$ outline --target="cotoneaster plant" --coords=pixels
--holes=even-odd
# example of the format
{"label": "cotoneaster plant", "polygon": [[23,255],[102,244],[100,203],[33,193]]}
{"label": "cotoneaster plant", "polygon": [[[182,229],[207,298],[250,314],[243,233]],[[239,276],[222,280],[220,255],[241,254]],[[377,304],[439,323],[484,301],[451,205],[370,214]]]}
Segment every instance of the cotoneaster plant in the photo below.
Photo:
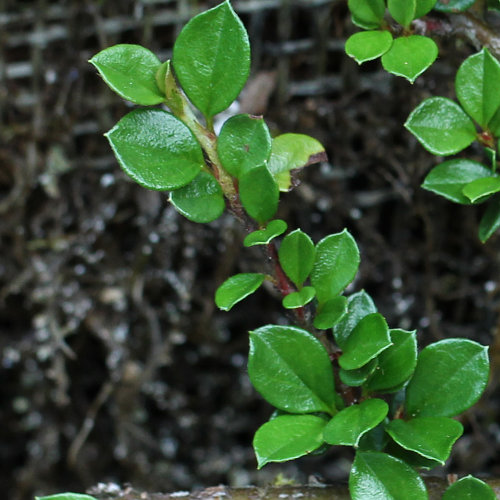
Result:
{"label": "cotoneaster plant", "polygon": [[[444,464],[464,428],[455,417],[475,404],[486,387],[489,371],[487,347],[466,339],[445,339],[417,351],[416,332],[389,327],[368,293],[362,290],[346,297],[345,291],[358,271],[360,256],[355,240],[346,229],[315,242],[301,229],[289,230],[285,221],[276,218],[280,194],[292,188],[297,170],[326,159],[324,147],[313,138],[298,134],[285,134],[272,138],[262,117],[240,114],[227,119],[218,135],[213,128],[214,115],[226,109],[240,93],[249,75],[250,49],[247,32],[227,0],[216,7],[194,17],[181,32],[174,45],[172,61],[162,62],[147,49],[136,45],[116,45],[100,52],[90,60],[110,88],[127,100],[143,107],[126,114],[106,135],[121,167],[132,179],[148,189],[169,192],[169,200],[182,215],[200,224],[215,220],[227,209],[239,219],[248,232],[243,245],[262,247],[268,268],[256,273],[242,273],[228,278],[216,291],[215,302],[220,309],[229,310],[268,280],[281,292],[283,307],[294,312],[295,325],[258,325],[250,332],[249,377],[256,390],[276,409],[269,420],[257,429],[253,443],[259,469],[270,462],[281,462],[324,451],[330,446],[349,446],[355,453],[348,484],[353,500],[427,500],[426,487],[418,472]],[[469,476],[451,484],[443,499],[495,499],[494,491],[482,481]],[[400,19],[404,28],[435,2],[411,2],[417,7]],[[92,500],[88,495],[65,494],[43,497],[38,500]],[[359,24],[365,23],[360,1],[348,3]],[[473,110],[472,118],[486,126],[494,119],[491,113],[478,117]],[[396,18],[403,2],[389,2],[389,11]],[[481,56],[493,69],[498,68],[485,51]],[[384,14],[376,10],[378,21]]]}

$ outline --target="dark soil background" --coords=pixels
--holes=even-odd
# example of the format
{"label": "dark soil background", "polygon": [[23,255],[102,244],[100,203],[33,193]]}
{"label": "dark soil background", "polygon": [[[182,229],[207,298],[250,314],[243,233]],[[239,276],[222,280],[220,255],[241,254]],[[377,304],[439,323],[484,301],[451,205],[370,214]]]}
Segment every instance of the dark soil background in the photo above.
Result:
{"label": "dark soil background", "polygon": [[[268,466],[257,473],[251,445],[253,433],[272,410],[251,388],[246,373],[247,331],[270,322],[290,322],[273,290],[262,290],[227,313],[217,311],[212,301],[216,287],[233,272],[262,270],[260,252],[242,248],[243,231],[229,214],[208,225],[196,225],[181,218],[168,203],[166,193],[149,192],[130,182],[119,168],[103,135],[130,107],[109,90],[86,61],[99,50],[116,43],[141,43],[167,60],[176,34],[193,13],[218,3],[186,0],[59,0],[0,0],[0,378],[0,490],[4,499],[29,500],[36,494],[85,490],[99,482],[127,483],[155,492],[222,484],[237,486],[268,483],[281,473],[302,483],[315,473],[329,482],[346,479],[352,452],[335,448],[322,456]],[[382,72],[378,61],[359,67],[343,54],[343,41],[354,31],[343,0],[234,0],[234,5],[248,28],[253,44],[253,77],[239,105],[244,112],[264,113],[273,132],[298,132],[313,135],[327,147],[329,162],[304,170],[299,188],[282,197],[279,216],[318,239],[347,227],[356,237],[363,257],[360,272],[350,291],[366,288],[391,326],[418,330],[420,345],[456,335],[492,345],[491,353],[496,375],[500,350],[495,342],[499,313],[499,237],[482,246],[476,236],[481,207],[456,206],[418,188],[425,174],[438,160],[427,153],[402,126],[410,111],[424,98],[433,95],[453,95],[453,79],[460,62],[476,49],[454,36],[441,41],[440,61],[413,85]],[[499,475],[500,413],[496,376],[479,405],[460,418],[467,429],[444,472]],[[480,151],[470,147],[466,155],[482,160]]]}

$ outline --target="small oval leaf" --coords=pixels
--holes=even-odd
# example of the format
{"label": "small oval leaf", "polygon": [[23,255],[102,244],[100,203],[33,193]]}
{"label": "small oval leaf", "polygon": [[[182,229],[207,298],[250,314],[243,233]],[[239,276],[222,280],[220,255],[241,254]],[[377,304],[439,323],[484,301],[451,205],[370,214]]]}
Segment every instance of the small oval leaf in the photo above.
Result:
{"label": "small oval leaf", "polygon": [[188,184],[199,174],[204,163],[203,155],[200,146],[187,126],[171,114],[159,109],[140,109],[131,112],[124,116],[106,135],[117,159],[124,171],[135,181],[146,188],[154,190],[170,190],[177,189]]}
{"label": "small oval leaf", "polygon": [[338,295],[351,283],[355,276],[359,267],[360,259],[359,251],[355,241],[349,232],[346,229],[340,233],[327,236],[318,243],[316,247],[316,253],[314,265],[311,274],[311,282],[315,289],[319,303],[322,304]]}
{"label": "small oval leaf", "polygon": [[476,203],[484,200],[493,194],[500,192],[500,177],[496,176],[490,176],[475,180],[467,184],[463,189],[463,193],[472,203]]}
{"label": "small oval leaf", "polygon": [[500,63],[495,59],[485,47],[482,51],[467,58],[461,65],[456,74],[455,86],[457,97],[464,110],[482,127],[486,128],[489,122],[500,106]]}
{"label": "small oval leaf", "polygon": [[305,306],[313,300],[315,296],[315,291],[313,287],[307,286],[296,292],[292,292],[284,297],[282,303],[285,308],[289,309],[293,309]]}
{"label": "small oval leaf", "polygon": [[156,82],[156,74],[161,64],[158,58],[150,51],[142,46],[130,44],[120,44],[105,49],[97,54],[89,61],[99,72],[101,76],[110,88],[123,98],[140,105],[155,105],[163,102],[165,98]]}
{"label": "small oval leaf", "polygon": [[228,1],[226,1],[217,6],[192,18],[181,31],[174,45],[172,62],[180,84],[192,103],[207,117],[211,117],[227,108],[237,97],[242,89],[248,77],[250,68],[250,47],[248,37],[245,28]]}
{"label": "small oval leaf", "polygon": [[344,409],[337,413],[328,423],[324,429],[323,436],[325,441],[332,445],[358,446],[359,441],[364,434],[375,427],[385,419],[389,409],[387,403],[380,399],[368,399],[359,404],[355,404]]}
{"label": "small oval leaf", "polygon": [[457,481],[450,485],[443,495],[442,500],[474,500],[478,499],[485,500],[495,500],[498,498],[492,488],[484,482],[470,475]]}
{"label": "small oval leaf", "polygon": [[479,399],[487,384],[489,373],[488,348],[468,339],[446,339],[430,345],[423,349],[419,355],[415,372],[406,389],[406,400],[405,404],[408,415],[413,416],[435,416],[451,417],[457,415],[472,406]]}
{"label": "small oval leaf", "polygon": [[377,312],[366,316],[360,320],[347,339],[342,348],[343,353],[339,358],[339,365],[346,370],[352,370],[360,368],[366,364],[380,353],[386,349],[392,344],[387,324],[383,316]]}
{"label": "small oval leaf", "polygon": [[288,412],[299,413],[326,412],[332,415],[336,413],[334,381],[331,363],[327,352],[320,342],[308,332],[296,327],[273,325],[267,325],[250,333],[250,351],[248,365],[248,371],[250,379],[256,390],[270,403],[277,408]]}
{"label": "small oval leaf", "polygon": [[485,243],[500,227],[500,196],[492,197],[492,200],[488,202],[487,208],[481,219],[479,227],[479,238],[482,243]]}
{"label": "small oval leaf", "polygon": [[319,141],[306,135],[289,133],[280,135],[273,139],[271,153],[268,166],[269,170],[278,184],[280,191],[288,191],[292,186],[291,176],[290,171],[308,166],[322,161],[326,161],[327,157],[324,148]]}
{"label": "small oval leaf", "polygon": [[227,120],[221,129],[217,143],[217,150],[222,164],[225,170],[233,176],[238,177],[250,169],[263,164],[269,159],[271,148],[271,137],[267,126],[261,117],[255,117],[245,114],[234,116]]}
{"label": "small oval leaf", "polygon": [[312,415],[283,415],[275,418],[262,425],[256,432],[253,442],[254,449],[258,462],[259,469],[269,462],[282,462],[295,459],[305,455],[309,454],[319,448],[323,443],[323,432],[326,422],[323,418]]}
{"label": "small oval leaf", "polygon": [[276,219],[269,222],[266,228],[254,231],[246,236],[243,243],[245,247],[249,247],[257,245],[264,245],[269,243],[273,239],[278,236],[282,234],[287,230],[287,226],[286,222],[280,219]]}
{"label": "small oval leaf", "polygon": [[296,286],[300,288],[311,272],[314,263],[315,255],[315,247],[310,237],[299,229],[297,229],[286,236],[281,243],[278,254],[280,263],[285,273]]}
{"label": "small oval leaf", "polygon": [[240,273],[229,278],[216,290],[215,301],[217,306],[221,309],[227,311],[231,309],[234,305],[256,291],[261,285],[265,279],[264,275],[256,273]]}
{"label": "small oval leaf", "polygon": [[385,11],[385,5],[384,0],[372,0],[368,2],[365,0],[348,0],[348,7],[352,15],[355,24],[365,29],[372,29],[377,28],[382,24]]}
{"label": "small oval leaf", "polygon": [[468,159],[448,160],[433,168],[426,177],[422,186],[426,190],[433,192],[451,201],[462,204],[471,204],[471,202],[463,193],[463,189],[470,183],[478,179],[489,177],[491,174],[491,170],[479,163]]}
{"label": "small oval leaf", "polygon": [[441,97],[434,97],[425,100],[413,110],[406,121],[405,126],[421,143],[431,153],[444,156],[457,153],[469,146],[476,138],[476,130],[474,124],[460,106],[449,99]]}
{"label": "small oval leaf", "polygon": [[342,368],[339,369],[339,377],[342,382],[347,385],[353,387],[359,387],[363,385],[366,381],[373,373],[378,366],[378,362],[377,358],[374,358],[366,364],[360,368],[352,370],[346,370]]}
{"label": "small oval leaf", "polygon": [[279,189],[273,177],[265,165],[261,165],[246,172],[241,176],[239,184],[239,193],[242,204],[249,216],[260,223],[264,223],[273,217],[277,211],[279,200]]}
{"label": "small oval leaf", "polygon": [[422,417],[404,421],[396,418],[387,425],[386,430],[391,437],[401,446],[406,449],[414,452],[426,458],[440,462],[442,466],[450,455],[452,447],[455,442],[463,433],[463,427],[458,421],[444,417]]}
{"label": "small oval leaf", "polygon": [[347,39],[345,47],[346,54],[355,59],[358,64],[375,59],[381,56],[391,48],[393,41],[392,34],[388,31],[382,31],[376,30],[374,31],[365,31],[354,34]]}
{"label": "small oval leaf", "polygon": [[388,0],[388,9],[393,19],[403,26],[408,28],[411,22],[415,18],[416,4],[416,0]]}
{"label": "small oval leaf", "polygon": [[404,77],[412,83],[427,69],[431,66],[436,59],[438,54],[438,49],[436,43],[431,39],[427,37],[418,35],[410,35],[412,36],[396,38],[391,47],[382,57],[381,61],[385,70],[395,75]]}
{"label": "small oval leaf", "polygon": [[320,329],[327,329],[331,328],[341,320],[347,312],[348,308],[347,304],[348,304],[347,298],[343,296],[338,296],[323,303],[322,305],[318,307],[314,321],[314,327]]}
{"label": "small oval leaf", "polygon": [[357,451],[349,479],[349,490],[353,500],[379,499],[384,500],[429,500],[424,482],[414,469],[401,460],[384,453],[369,451]]}

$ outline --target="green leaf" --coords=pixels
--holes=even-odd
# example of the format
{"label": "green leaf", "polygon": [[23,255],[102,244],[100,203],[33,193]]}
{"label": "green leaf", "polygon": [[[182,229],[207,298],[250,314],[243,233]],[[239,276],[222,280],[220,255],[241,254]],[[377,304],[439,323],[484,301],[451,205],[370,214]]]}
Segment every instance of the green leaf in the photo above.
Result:
{"label": "green leaf", "polygon": [[418,35],[410,35],[412,36],[396,38],[393,43],[390,49],[382,56],[381,61],[385,70],[395,75],[404,77],[412,83],[427,69],[430,67],[437,57],[438,51],[437,46],[433,40],[427,37]]}
{"label": "green leaf", "polygon": [[431,191],[445,198],[454,202],[467,205],[472,203],[463,193],[463,189],[470,183],[475,180],[485,178],[491,176],[491,170],[479,163],[468,159],[448,160],[433,168],[426,177],[422,186],[426,190]]}
{"label": "green leaf", "polygon": [[485,243],[500,227],[500,196],[496,196],[491,199],[488,203],[487,208],[481,219],[479,227],[479,238],[482,243]]}
{"label": "green leaf", "polygon": [[486,386],[489,373],[488,348],[468,339],[446,339],[430,345],[423,349],[419,355],[415,372],[406,390],[406,400],[405,405],[409,416],[435,416],[452,417],[464,411],[477,402]]}
{"label": "green leaf", "polygon": [[400,460],[384,453],[368,451],[357,451],[349,479],[349,490],[353,500],[379,499],[384,500],[427,500],[428,498],[424,482],[412,467]]}
{"label": "green leaf", "polygon": [[467,184],[463,189],[463,193],[472,203],[476,203],[482,201],[493,194],[500,192],[500,177],[496,176],[491,176],[489,177],[481,178],[473,181]]}
{"label": "green leaf", "polygon": [[336,342],[341,349],[343,349],[347,340],[358,323],[367,315],[377,312],[377,308],[371,298],[365,291],[361,291],[352,295],[348,299],[348,309],[347,313],[333,328],[333,334]]}
{"label": "green leaf", "polygon": [[110,88],[123,98],[139,105],[155,105],[163,102],[165,98],[158,86],[156,80],[156,73],[161,64],[158,58],[150,50],[138,45],[120,44],[105,49],[94,56],[89,62],[97,69],[101,76]]}
{"label": "green leaf", "polygon": [[276,237],[282,234],[286,231],[287,227],[286,222],[280,219],[276,219],[269,222],[266,228],[254,231],[246,236],[243,243],[245,247],[250,247],[256,245],[266,245]]}
{"label": "green leaf", "polygon": [[241,114],[232,117],[225,122],[220,132],[217,144],[217,150],[222,164],[225,170],[233,176],[238,177],[250,169],[264,164],[269,158],[271,150],[271,138],[269,130],[267,126],[262,118],[245,114]]}
{"label": "green leaf", "polygon": [[346,370],[351,370],[360,368],[387,348],[392,345],[387,324],[383,316],[378,313],[373,313],[364,317],[356,326],[353,330],[343,346],[343,353],[339,358],[339,365]]}
{"label": "green leaf", "polygon": [[442,500],[475,500],[479,499],[484,500],[496,500],[497,497],[493,489],[486,483],[470,475],[461,479],[450,485],[443,495]]}
{"label": "green leaf", "polygon": [[230,277],[221,285],[217,289],[215,297],[215,302],[218,307],[223,310],[228,311],[237,303],[256,291],[262,284],[265,278],[264,274],[252,273],[241,273]]}
{"label": "green leaf", "polygon": [[296,292],[292,292],[284,297],[282,303],[285,308],[289,309],[293,309],[305,306],[307,304],[313,300],[315,296],[315,290],[313,287],[307,286]]}
{"label": "green leaf", "polygon": [[172,192],[170,196],[170,201],[180,213],[193,222],[204,223],[210,222],[216,219],[223,213],[225,206],[222,190],[216,179],[211,175],[206,172],[200,172],[196,178],[188,185]]}
{"label": "green leaf", "polygon": [[192,181],[199,173],[204,163],[203,154],[199,145],[189,128],[182,122],[171,114],[159,109],[140,109],[131,112],[124,116],[110,131],[105,134],[119,163],[125,172],[135,181],[146,188],[154,190],[174,190],[186,185]]}
{"label": "green leaf", "polygon": [[283,240],[279,249],[279,261],[285,273],[296,286],[300,288],[309,275],[313,267],[315,256],[315,247],[310,237],[299,229],[297,229],[286,236]]}
{"label": "green leaf", "polygon": [[432,10],[436,3],[436,0],[417,0],[416,2],[415,19],[422,17],[427,14],[430,10]]}
{"label": "green leaf", "polygon": [[500,104],[500,64],[495,57],[494,58],[485,47],[482,51],[467,58],[462,64],[457,73],[455,83],[457,98],[464,109],[481,127],[486,128],[489,122],[499,108]]}
{"label": "green leaf", "polygon": [[83,494],[69,493],[63,493],[59,494],[41,497],[35,497],[35,500],[97,500],[96,498],[88,495]]}
{"label": "green leaf", "polygon": [[378,357],[378,365],[372,376],[368,379],[365,388],[370,391],[375,392],[393,392],[393,388],[396,388],[407,381],[413,373],[416,366],[417,358],[417,344],[415,331],[407,331],[400,329],[391,329],[389,332],[392,344],[389,348],[380,353]]}
{"label": "green leaf", "polygon": [[469,8],[474,4],[475,0],[438,0],[434,8],[436,10],[442,12],[458,12],[467,10]]}
{"label": "green leaf", "polygon": [[345,370],[342,368],[339,369],[339,377],[342,382],[347,385],[353,387],[358,387],[364,384],[366,380],[370,377],[378,366],[378,362],[377,358],[374,358],[365,365],[358,369],[350,370]]}
{"label": "green leaf", "polygon": [[258,462],[259,469],[269,462],[282,462],[295,459],[312,452],[319,448],[323,443],[323,432],[326,422],[323,418],[312,415],[286,415],[279,416],[265,423],[257,430],[253,442],[254,449]]}
{"label": "green leaf", "polygon": [[332,367],[328,354],[323,346],[313,335],[306,331],[295,327],[274,325],[267,325],[250,333],[250,351],[248,365],[248,371],[250,379],[256,390],[270,403],[277,408],[289,412],[297,413],[326,412],[332,415],[336,413],[334,381]]}
{"label": "green leaf", "polygon": [[400,419],[393,420],[387,425],[386,430],[391,437],[401,446],[406,449],[414,452],[426,458],[437,461],[443,466],[450,454],[452,447],[455,442],[463,433],[463,426],[458,421],[444,417],[420,417],[408,421],[404,421]]}
{"label": "green leaf", "polygon": [[389,409],[387,403],[380,399],[368,399],[358,404],[352,405],[338,412],[328,423],[324,429],[323,435],[326,442],[332,445],[344,445],[357,447],[360,439],[365,433],[374,428],[383,421],[387,414]]}
{"label": "green leaf", "polygon": [[227,108],[237,97],[242,89],[248,77],[250,68],[250,47],[248,37],[245,28],[227,0],[214,8],[200,14],[189,21],[178,36],[173,49],[173,65],[178,79],[183,89],[193,104],[207,117],[211,117]]}
{"label": "green leaf", "polygon": [[358,64],[375,59],[381,56],[391,48],[393,41],[392,34],[388,31],[377,31],[365,31],[353,34],[347,40],[345,46],[346,54],[355,59]]}
{"label": "green leaf", "polygon": [[354,239],[345,228],[341,233],[330,235],[322,239],[316,246],[316,253],[314,265],[310,276],[312,284],[316,290],[317,297],[320,305],[340,294],[354,278],[357,272],[360,261],[359,251]]}
{"label": "green leaf", "polygon": [[409,27],[411,21],[415,18],[416,4],[416,0],[388,0],[388,9],[392,17],[400,24],[405,27]]}
{"label": "green leaf", "polygon": [[347,312],[347,306],[348,302],[346,297],[342,296],[338,296],[325,302],[317,308],[316,315],[314,319],[314,327],[320,329],[327,329],[331,328],[342,319]]}
{"label": "green leaf", "polygon": [[500,137],[500,107],[493,116],[488,124],[488,127],[492,134],[496,137]]}
{"label": "green leaf", "polygon": [[394,457],[395,457],[403,461],[407,464],[416,469],[431,470],[441,465],[439,461],[426,458],[415,452],[406,449],[397,444],[396,442],[391,439],[386,445],[383,451]]}
{"label": "green leaf", "polygon": [[368,2],[365,0],[348,0],[348,6],[353,18],[353,22],[357,25],[363,28],[368,29],[378,28],[382,24],[385,11],[385,5],[384,0],[373,0]]}
{"label": "green leaf", "polygon": [[273,139],[271,154],[268,165],[269,170],[272,174],[279,186],[280,191],[287,191],[291,189],[292,184],[290,171],[303,168],[322,161],[326,161],[327,157],[324,148],[319,141],[306,135],[289,133],[280,135]]}
{"label": "green leaf", "polygon": [[385,431],[384,422],[388,420],[386,418],[383,422],[363,435],[360,440],[358,444],[358,449],[364,451],[381,451],[385,449],[389,441],[389,437]]}
{"label": "green leaf", "polygon": [[446,98],[440,97],[434,97],[425,100],[413,110],[405,124],[405,126],[421,143],[431,153],[444,156],[457,153],[467,147],[476,139],[476,130],[473,122],[458,104]]}
{"label": "green leaf", "polygon": [[264,223],[273,217],[277,211],[279,199],[279,189],[273,177],[265,165],[261,165],[246,172],[241,176],[239,184],[239,193],[242,204],[249,216],[260,223]]}

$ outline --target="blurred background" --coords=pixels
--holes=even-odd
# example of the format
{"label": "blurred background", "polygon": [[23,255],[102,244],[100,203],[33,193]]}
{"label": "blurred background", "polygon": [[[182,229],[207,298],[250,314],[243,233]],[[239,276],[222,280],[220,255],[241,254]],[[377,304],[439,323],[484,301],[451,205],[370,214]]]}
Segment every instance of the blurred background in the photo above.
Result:
{"label": "blurred background", "polygon": [[[103,135],[132,107],[111,92],[87,62],[97,51],[117,43],[142,43],[165,61],[183,24],[198,11],[217,5],[217,1],[171,0],[0,0],[0,490],[4,499],[27,500],[38,494],[84,490],[100,482],[126,483],[155,492],[223,484],[237,486],[267,483],[281,473],[302,483],[315,473],[328,482],[346,480],[353,452],[334,447],[324,455],[268,466],[258,473],[251,446],[254,431],[269,417],[272,410],[251,388],[246,373],[248,331],[264,324],[291,321],[272,290],[261,290],[226,314],[216,310],[212,299],[216,288],[231,273],[262,270],[260,251],[242,248],[243,231],[229,214],[206,226],[183,220],[168,203],[166,193],[150,192],[130,182],[119,168]],[[273,133],[298,132],[312,135],[325,145],[330,161],[303,170],[300,186],[281,199],[279,217],[308,232],[315,241],[346,227],[356,236],[362,255],[361,271],[349,291],[368,290],[392,328],[417,329],[420,345],[456,335],[492,345],[493,380],[481,402],[461,418],[466,430],[448,465],[434,473],[499,474],[500,410],[496,377],[500,352],[498,343],[500,239],[496,236],[482,246],[476,235],[481,209],[456,206],[418,188],[425,174],[436,162],[402,126],[409,113],[425,96],[453,94],[453,77],[462,60],[477,49],[453,36],[440,41],[440,60],[413,85],[383,72],[378,61],[359,67],[342,52],[345,39],[355,30],[342,0],[234,0],[233,4],[249,31],[252,48],[252,76],[235,110],[264,115]],[[480,151],[471,147],[466,154],[481,161]]]}

